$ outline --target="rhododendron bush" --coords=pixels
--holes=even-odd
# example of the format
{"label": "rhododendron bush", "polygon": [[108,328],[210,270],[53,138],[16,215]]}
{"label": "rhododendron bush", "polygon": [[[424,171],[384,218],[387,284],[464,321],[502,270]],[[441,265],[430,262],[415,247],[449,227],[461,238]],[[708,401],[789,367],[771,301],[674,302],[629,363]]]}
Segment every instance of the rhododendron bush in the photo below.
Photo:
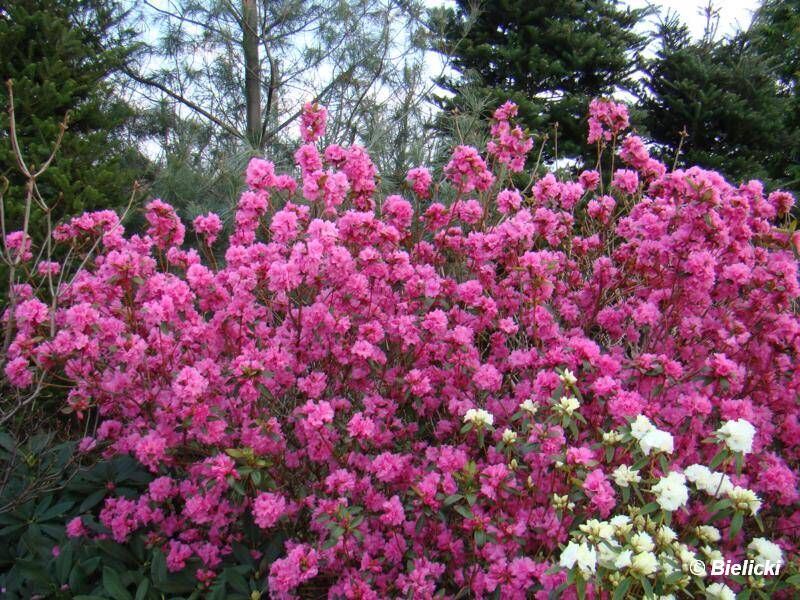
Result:
{"label": "rhododendron bush", "polygon": [[[457,146],[438,180],[424,167],[414,168],[398,194],[379,196],[377,171],[363,147],[321,146],[326,111],[309,103],[302,118],[296,173],[278,173],[268,160],[252,159],[230,239],[223,239],[218,215],[200,216],[188,232],[172,207],[156,199],[146,206],[147,233],[127,236],[114,212],[86,213],[55,229],[54,238],[78,255],[100,244],[71,283],[62,286],[52,332],[49,308],[32,286],[20,286],[6,375],[20,389],[48,378],[71,385],[65,408],[76,419],[98,418],[97,432],[81,441],[81,451],[108,459],[129,454],[153,475],[142,493],[111,494],[95,512],[77,517],[66,526],[70,537],[126,544],[141,537],[172,573],[189,572],[207,587],[243,546],[256,561],[263,591],[273,598],[502,597],[630,597],[702,594],[725,599],[741,589],[756,596],[792,595],[800,525],[798,502],[800,335],[797,237],[784,227],[794,198],[753,181],[736,187],[700,167],[672,171],[651,157],[640,138],[627,134],[627,110],[601,99],[591,104],[589,141],[598,147],[598,165],[572,181],[523,175],[533,140],[513,123],[516,107],[509,102],[496,111],[487,149]],[[713,576],[696,561],[781,561],[781,577]],[[6,244],[34,257],[22,240],[9,235]],[[30,265],[44,274],[58,265]]]}

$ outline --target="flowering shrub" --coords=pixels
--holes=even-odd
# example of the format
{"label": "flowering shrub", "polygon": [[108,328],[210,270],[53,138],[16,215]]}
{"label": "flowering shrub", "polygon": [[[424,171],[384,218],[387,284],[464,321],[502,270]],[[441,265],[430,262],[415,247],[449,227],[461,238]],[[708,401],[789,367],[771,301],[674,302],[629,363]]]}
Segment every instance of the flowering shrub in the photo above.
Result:
{"label": "flowering shrub", "polygon": [[[288,598],[322,589],[335,598],[433,597],[666,596],[685,592],[723,598],[735,590],[791,596],[792,578],[712,577],[694,564],[719,558],[780,559],[784,575],[797,572],[799,447],[800,335],[797,236],[778,228],[794,200],[782,191],[766,195],[757,181],[734,187],[717,174],[696,167],[668,172],[634,135],[618,141],[629,121],[623,106],[597,100],[590,113],[590,140],[598,143],[598,166],[567,182],[550,174],[519,190],[511,174],[520,170],[533,144],[513,122],[516,107],[506,103],[495,115],[487,158],[469,146],[457,146],[438,183],[424,167],[413,169],[399,194],[377,199],[376,171],[363,147],[316,146],[325,126],[324,108],[308,104],[301,122],[304,145],[295,153],[300,180],[257,158],[251,162],[222,265],[214,257],[222,222],[213,213],[194,220],[199,250],[183,248],[187,232],[172,207],[156,199],[146,207],[147,233],[127,237],[113,212],[89,213],[57,228],[55,238],[78,254],[101,242],[72,283],[61,287],[54,332],[47,325],[50,313],[33,286],[20,286],[6,376],[21,389],[43,374],[71,384],[65,410],[100,419],[95,434],[82,440],[81,449],[108,458],[129,454],[154,475],[144,493],[108,497],[97,515],[87,514],[68,523],[68,535],[127,543],[137,535],[165,556],[169,572],[188,570],[209,586],[234,548],[248,541],[273,598]],[[627,167],[604,176],[601,168],[608,141]],[[277,560],[267,550],[274,540],[286,542]],[[263,532],[254,542],[243,533],[253,526]]]}

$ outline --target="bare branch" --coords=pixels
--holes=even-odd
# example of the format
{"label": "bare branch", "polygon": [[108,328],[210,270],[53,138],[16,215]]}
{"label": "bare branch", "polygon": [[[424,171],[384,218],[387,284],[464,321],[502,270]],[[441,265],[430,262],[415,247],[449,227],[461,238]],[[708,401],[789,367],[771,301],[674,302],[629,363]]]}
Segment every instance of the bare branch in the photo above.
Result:
{"label": "bare branch", "polygon": [[230,134],[243,141],[246,137],[234,127],[217,117],[182,95],[170,89],[163,84],[153,79],[140,75],[134,71],[126,68],[124,71],[130,78],[144,85],[156,88],[220,127]]}

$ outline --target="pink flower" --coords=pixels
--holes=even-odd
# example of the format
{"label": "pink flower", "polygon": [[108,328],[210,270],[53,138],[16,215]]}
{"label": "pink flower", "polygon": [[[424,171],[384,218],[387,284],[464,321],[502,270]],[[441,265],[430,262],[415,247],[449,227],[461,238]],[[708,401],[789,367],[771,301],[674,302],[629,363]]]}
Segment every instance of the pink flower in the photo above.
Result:
{"label": "pink flower", "polygon": [[444,172],[448,179],[460,193],[469,193],[474,190],[485,191],[494,183],[495,178],[475,148],[461,145],[456,147],[450,160],[445,167]]}
{"label": "pink flower", "polygon": [[478,368],[473,376],[473,380],[478,390],[495,391],[499,389],[502,384],[502,375],[493,365],[487,364],[483,364]]}
{"label": "pink flower", "polygon": [[206,216],[200,215],[194,219],[193,224],[195,231],[199,234],[203,235],[205,243],[210,246],[214,244],[222,227],[221,220],[217,214],[210,212]]}
{"label": "pink flower", "polygon": [[69,521],[66,527],[66,533],[67,537],[72,538],[77,538],[87,536],[89,533],[88,529],[85,527],[80,517],[76,517]]}
{"label": "pink flower", "polygon": [[405,514],[403,506],[398,496],[394,495],[387,501],[382,504],[383,513],[380,517],[380,521],[385,525],[392,527],[400,526],[405,521]]}
{"label": "pink flower", "polygon": [[306,102],[303,107],[301,115],[300,130],[301,136],[304,142],[311,143],[316,142],[325,132],[327,117],[327,110],[316,103]]}
{"label": "pink flower", "polygon": [[246,183],[251,190],[265,190],[273,185],[275,177],[274,164],[269,161],[255,157],[249,161],[246,171]]}
{"label": "pink flower", "polygon": [[628,194],[633,194],[637,191],[639,183],[638,176],[635,171],[624,169],[619,169],[614,172],[612,181],[612,185],[622,191]]}
{"label": "pink flower", "polygon": [[422,199],[426,199],[430,197],[430,191],[429,189],[432,182],[432,178],[428,170],[424,167],[418,167],[410,169],[406,177],[406,181],[410,184],[412,189],[417,196]]}
{"label": "pink flower", "polygon": [[285,499],[281,494],[265,493],[261,493],[255,498],[252,510],[255,522],[261,529],[267,529],[273,527],[286,512],[287,508],[287,504]]}
{"label": "pink flower", "polygon": [[618,134],[629,126],[629,117],[627,108],[623,105],[609,100],[599,99],[595,99],[591,101],[589,109],[589,135],[586,141],[591,144],[603,139],[609,141]]}
{"label": "pink flower", "polygon": [[178,217],[173,207],[165,203],[157,198],[146,205],[145,209],[145,217],[150,226],[147,230],[147,234],[152,237],[156,246],[163,250],[172,247],[179,246],[183,243],[185,232],[185,228]]}
{"label": "pink flower", "polygon": [[499,212],[503,214],[509,214],[520,209],[522,202],[522,197],[518,190],[514,190],[505,189],[500,191],[497,197],[497,204]]}
{"label": "pink flower", "polygon": [[278,597],[287,597],[286,595],[302,583],[316,576],[318,572],[318,556],[316,551],[306,545],[297,545],[289,551],[286,557],[274,561],[271,566],[268,580],[271,594]]}

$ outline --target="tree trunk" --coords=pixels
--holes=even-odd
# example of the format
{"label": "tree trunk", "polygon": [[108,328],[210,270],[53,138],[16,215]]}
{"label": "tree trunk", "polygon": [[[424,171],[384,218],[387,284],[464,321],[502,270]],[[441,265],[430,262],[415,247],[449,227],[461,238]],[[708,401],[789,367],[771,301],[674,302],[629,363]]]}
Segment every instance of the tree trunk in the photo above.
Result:
{"label": "tree trunk", "polygon": [[242,0],[242,11],[243,19],[242,26],[245,75],[246,123],[247,139],[256,148],[261,148],[261,75],[259,51],[259,41],[258,26],[259,20],[257,0]]}

